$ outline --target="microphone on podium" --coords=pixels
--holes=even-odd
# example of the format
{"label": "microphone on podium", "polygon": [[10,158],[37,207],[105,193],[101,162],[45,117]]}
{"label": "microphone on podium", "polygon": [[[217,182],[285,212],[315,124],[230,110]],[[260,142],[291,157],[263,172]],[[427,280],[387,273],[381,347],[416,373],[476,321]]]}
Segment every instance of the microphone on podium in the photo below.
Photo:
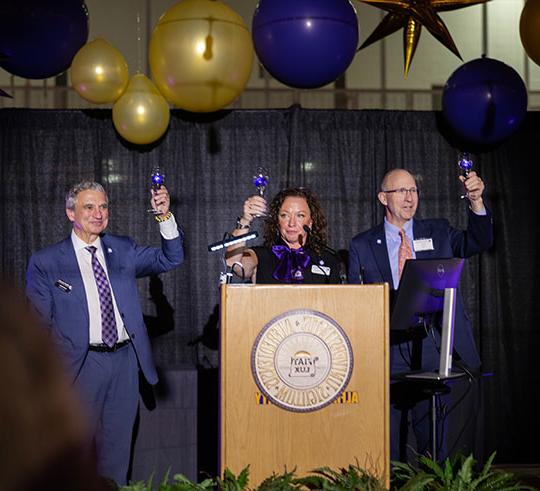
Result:
{"label": "microphone on podium", "polygon": [[312,230],[309,226],[305,225],[303,225],[303,229],[312,240],[320,245],[321,247],[329,252],[339,258],[337,251],[336,251],[330,247],[323,243],[316,237],[312,234]]}
{"label": "microphone on podium", "polygon": [[[308,225],[303,225],[303,229],[310,238],[324,249],[335,257],[340,265],[340,271],[339,273],[340,281],[342,284],[346,283],[346,275],[343,271],[343,267],[341,258],[337,252],[337,251],[326,245],[322,241],[312,234],[312,230]],[[324,270],[323,271],[327,277],[327,283],[329,278],[329,277]]]}

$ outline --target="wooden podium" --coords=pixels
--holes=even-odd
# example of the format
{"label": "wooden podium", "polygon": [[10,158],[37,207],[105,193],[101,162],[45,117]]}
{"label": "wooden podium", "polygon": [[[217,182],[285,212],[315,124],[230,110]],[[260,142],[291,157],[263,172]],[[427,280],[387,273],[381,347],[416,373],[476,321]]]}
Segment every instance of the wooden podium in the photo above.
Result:
{"label": "wooden podium", "polygon": [[220,474],[227,468],[236,473],[250,464],[250,485],[255,486],[268,476],[296,469],[296,475],[303,476],[318,467],[328,466],[336,470],[354,463],[389,482],[389,342],[388,285],[222,285],[221,300],[220,378]]}

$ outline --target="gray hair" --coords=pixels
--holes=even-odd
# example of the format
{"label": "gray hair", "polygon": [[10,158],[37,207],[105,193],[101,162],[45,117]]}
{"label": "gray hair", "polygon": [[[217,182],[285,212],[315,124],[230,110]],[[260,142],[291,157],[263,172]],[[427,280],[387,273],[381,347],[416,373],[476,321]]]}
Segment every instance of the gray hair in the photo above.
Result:
{"label": "gray hair", "polygon": [[100,183],[88,181],[83,181],[72,186],[66,195],[66,209],[74,210],[77,199],[78,194],[83,191],[87,190],[91,190],[100,192],[106,195],[107,194],[104,188]]}

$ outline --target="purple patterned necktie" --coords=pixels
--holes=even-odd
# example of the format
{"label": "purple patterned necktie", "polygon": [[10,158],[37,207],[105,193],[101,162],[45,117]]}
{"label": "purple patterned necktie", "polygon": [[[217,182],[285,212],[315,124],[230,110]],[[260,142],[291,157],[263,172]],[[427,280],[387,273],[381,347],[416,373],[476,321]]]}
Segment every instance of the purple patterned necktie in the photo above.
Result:
{"label": "purple patterned necktie", "polygon": [[101,314],[102,328],[102,339],[104,343],[110,347],[114,346],[118,339],[118,335],[112,299],[112,296],[108,280],[104,270],[96,257],[97,248],[94,246],[89,246],[84,248],[92,254],[92,266],[97,287],[99,296]]}

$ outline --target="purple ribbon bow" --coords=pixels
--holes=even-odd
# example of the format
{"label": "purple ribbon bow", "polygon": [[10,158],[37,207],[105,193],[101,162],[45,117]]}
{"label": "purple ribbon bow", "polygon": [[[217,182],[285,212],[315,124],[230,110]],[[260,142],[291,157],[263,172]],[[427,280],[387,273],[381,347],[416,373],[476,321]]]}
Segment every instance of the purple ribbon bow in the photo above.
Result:
{"label": "purple ribbon bow", "polygon": [[291,249],[287,246],[283,245],[273,245],[272,250],[273,254],[277,257],[279,261],[272,275],[274,279],[284,283],[302,283],[304,280],[304,272],[311,260],[310,256],[306,253],[302,247],[298,249]]}

